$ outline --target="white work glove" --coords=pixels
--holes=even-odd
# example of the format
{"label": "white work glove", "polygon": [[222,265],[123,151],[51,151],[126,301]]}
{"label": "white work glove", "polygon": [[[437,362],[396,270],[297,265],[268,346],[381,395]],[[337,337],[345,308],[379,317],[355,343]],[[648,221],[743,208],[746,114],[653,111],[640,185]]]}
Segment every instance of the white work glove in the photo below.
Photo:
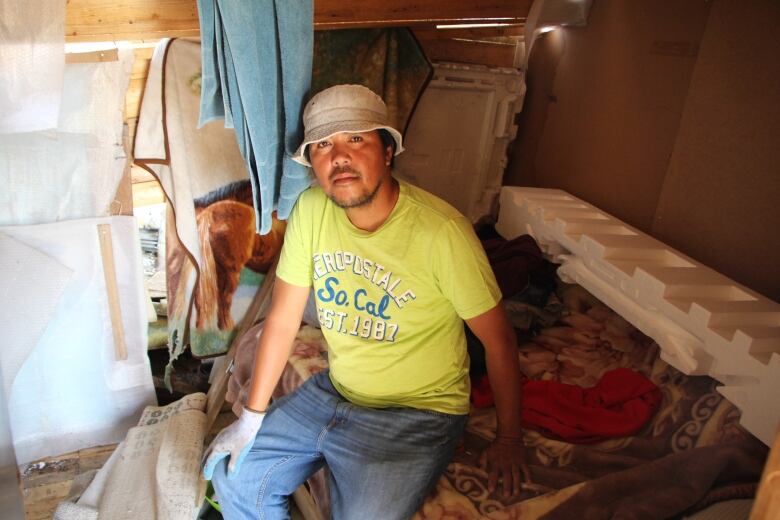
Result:
{"label": "white work glove", "polygon": [[253,445],[256,436],[266,414],[257,412],[244,408],[238,420],[222,430],[212,442],[204,454],[203,475],[206,480],[211,480],[217,463],[225,457],[230,457],[228,468],[228,478],[232,479],[238,474],[242,462]]}

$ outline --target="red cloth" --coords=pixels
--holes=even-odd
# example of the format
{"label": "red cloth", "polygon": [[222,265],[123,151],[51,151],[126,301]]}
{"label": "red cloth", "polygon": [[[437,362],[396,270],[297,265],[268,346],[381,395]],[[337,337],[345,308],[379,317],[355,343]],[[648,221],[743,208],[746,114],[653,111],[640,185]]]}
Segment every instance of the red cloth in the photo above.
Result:
{"label": "red cloth", "polygon": [[471,381],[471,401],[475,407],[482,408],[493,406],[494,402],[492,392],[487,375],[484,375],[477,379]]}
{"label": "red cloth", "polygon": [[[662,395],[657,386],[638,372],[625,368],[619,368],[605,373],[595,387],[587,388],[551,381],[525,381],[523,385],[523,403],[522,414],[524,427],[539,431],[547,436],[574,443],[594,443],[610,438],[633,435],[653,416],[661,402]],[[476,393],[471,393],[474,404],[492,402],[489,386],[485,389],[486,380],[475,384]]]}

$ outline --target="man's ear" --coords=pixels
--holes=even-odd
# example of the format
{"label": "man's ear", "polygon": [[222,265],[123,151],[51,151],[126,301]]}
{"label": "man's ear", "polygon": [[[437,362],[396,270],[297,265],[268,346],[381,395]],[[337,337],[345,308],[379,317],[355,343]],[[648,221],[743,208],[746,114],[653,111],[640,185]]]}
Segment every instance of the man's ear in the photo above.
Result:
{"label": "man's ear", "polygon": [[385,162],[387,166],[391,166],[390,165],[392,161],[393,153],[393,147],[391,146],[387,146],[385,152]]}

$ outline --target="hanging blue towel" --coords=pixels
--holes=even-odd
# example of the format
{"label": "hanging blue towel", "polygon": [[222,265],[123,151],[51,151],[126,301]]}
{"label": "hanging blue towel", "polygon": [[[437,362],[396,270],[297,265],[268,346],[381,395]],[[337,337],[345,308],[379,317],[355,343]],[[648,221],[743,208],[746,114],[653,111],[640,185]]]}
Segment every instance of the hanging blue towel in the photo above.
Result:
{"label": "hanging blue towel", "polygon": [[308,169],[290,159],[302,139],[301,111],[311,84],[313,44],[313,0],[198,0],[201,31],[202,76],[199,126],[218,118],[225,120],[225,126],[234,128],[239,146],[247,166],[253,190],[257,229],[260,234],[267,234],[271,227],[271,214],[276,208],[279,220],[288,217],[300,193],[310,185]]}

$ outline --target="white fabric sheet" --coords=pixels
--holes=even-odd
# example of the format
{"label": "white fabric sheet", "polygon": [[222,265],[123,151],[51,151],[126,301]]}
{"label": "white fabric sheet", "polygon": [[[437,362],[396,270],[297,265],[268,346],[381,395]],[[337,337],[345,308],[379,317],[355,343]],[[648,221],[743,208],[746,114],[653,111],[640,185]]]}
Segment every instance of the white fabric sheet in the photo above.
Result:
{"label": "white fabric sheet", "polygon": [[0,350],[0,367],[2,374],[4,395],[9,396],[12,384],[18,371],[34,348],[53,315],[66,284],[71,277],[73,271],[50,256],[0,232],[0,315],[0,337],[8,339],[5,347]]}
{"label": "white fabric sheet", "polygon": [[0,225],[25,225],[109,215],[112,203],[127,162],[122,140],[124,101],[133,61],[133,50],[121,48],[118,61],[112,62],[68,64],[65,68],[62,104],[55,130],[24,133],[0,134],[0,211]]}
{"label": "white fabric sheet", "polygon": [[[134,217],[107,217],[32,226],[3,227],[0,231],[14,239],[51,256],[73,272],[58,304],[53,318],[16,376],[9,398],[9,410],[15,447],[19,463],[92,446],[118,442],[135,422],[144,407],[156,401],[147,353],[147,321],[138,232]],[[102,222],[110,224],[127,354],[127,360],[117,362],[97,228]],[[13,302],[9,302],[3,312],[14,312]],[[36,305],[32,294],[27,294],[28,304]]]}
{"label": "white fabric sheet", "polygon": [[63,82],[65,18],[65,3],[61,0],[29,0],[19,1],[10,0],[0,2],[0,62],[2,69],[0,76],[0,134],[37,131],[55,128],[58,120]]}

